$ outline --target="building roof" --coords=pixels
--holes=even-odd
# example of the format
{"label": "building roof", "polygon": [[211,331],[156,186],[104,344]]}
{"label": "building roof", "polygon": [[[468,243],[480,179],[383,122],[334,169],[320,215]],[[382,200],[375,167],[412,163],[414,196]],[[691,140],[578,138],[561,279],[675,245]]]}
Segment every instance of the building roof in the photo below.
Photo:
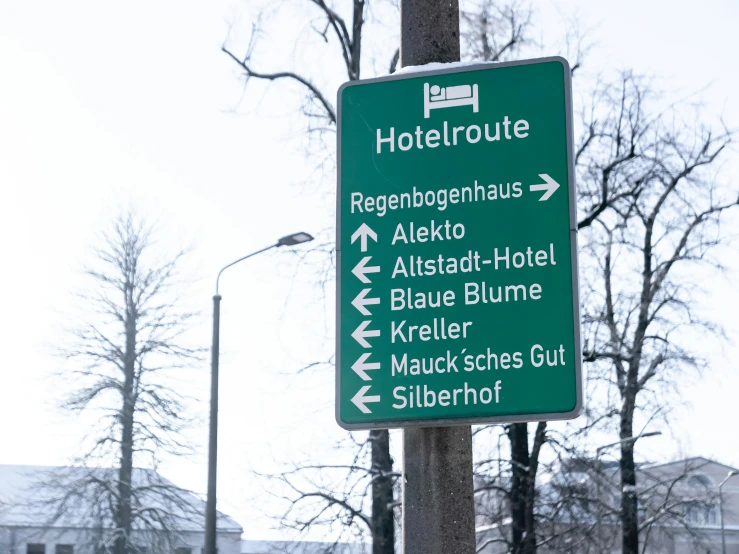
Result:
{"label": "building roof", "polygon": [[697,457],[692,457],[665,463],[651,464],[647,467],[651,469],[660,468],[667,468],[678,464],[690,468],[696,468],[708,465],[720,466],[725,468],[727,471],[739,471],[738,468],[701,456],[695,456]]}
{"label": "building roof", "polygon": [[[98,492],[107,485],[114,485],[117,481],[117,471],[109,468],[8,465],[0,465],[0,527],[85,528],[92,525],[90,514],[95,512],[101,500]],[[205,504],[198,496],[173,484],[153,470],[135,468],[132,477],[132,487],[137,490],[139,502],[149,508],[168,513],[177,524],[177,528],[182,531],[203,532]],[[240,525],[230,517],[218,512],[218,532],[239,533],[243,531]]]}

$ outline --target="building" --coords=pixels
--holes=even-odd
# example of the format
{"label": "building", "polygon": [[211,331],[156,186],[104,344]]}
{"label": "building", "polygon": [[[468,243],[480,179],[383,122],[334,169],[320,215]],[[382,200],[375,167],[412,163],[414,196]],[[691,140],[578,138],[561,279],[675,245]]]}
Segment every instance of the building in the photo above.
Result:
{"label": "building", "polygon": [[[725,481],[734,468],[700,456],[670,463],[640,465],[637,469],[637,488],[639,495],[639,526],[643,552],[657,554],[720,554],[722,550],[722,521],[727,554],[739,554],[739,474]],[[618,464],[585,459],[564,460],[558,471],[537,486],[537,531],[540,553],[566,552],[572,554],[615,554],[621,552],[619,514],[621,496]],[[509,486],[505,479],[487,487],[481,486],[477,496],[477,524],[478,550],[481,554],[499,554],[507,551],[510,529],[510,505],[505,491]]]}
{"label": "building", "polygon": [[[116,482],[116,471],[104,468],[50,467],[0,465],[0,554],[103,554],[110,550],[112,529],[109,513],[102,504],[110,495],[105,494]],[[136,496],[136,505],[142,524],[136,526],[131,541],[141,554],[167,553],[176,554],[200,554],[204,541],[204,502],[196,496],[177,487],[152,470],[135,469],[131,484]],[[219,513],[217,542],[220,554],[241,554],[242,527],[227,515]]]}

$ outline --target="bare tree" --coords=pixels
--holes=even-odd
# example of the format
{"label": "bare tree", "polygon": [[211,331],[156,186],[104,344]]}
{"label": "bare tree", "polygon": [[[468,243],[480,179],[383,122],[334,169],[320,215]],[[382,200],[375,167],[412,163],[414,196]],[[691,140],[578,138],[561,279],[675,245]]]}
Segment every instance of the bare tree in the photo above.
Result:
{"label": "bare tree", "polygon": [[[365,543],[367,538],[371,538],[372,550],[388,551],[394,549],[396,520],[393,505],[382,504],[387,497],[397,497],[400,474],[392,471],[392,458],[383,466],[372,465],[372,460],[380,458],[384,452],[389,451],[388,445],[377,443],[389,434],[373,431],[367,439],[361,440],[354,434],[350,434],[335,447],[340,461],[345,458],[344,452],[354,451],[354,457],[347,463],[340,462],[333,464],[325,460],[317,463],[294,463],[288,468],[276,474],[261,475],[270,485],[265,489],[284,507],[277,517],[282,527],[302,533],[312,528],[320,527],[338,537],[333,546],[337,547],[342,538]],[[373,449],[380,449],[380,454],[373,453]],[[393,541],[390,545],[384,543],[388,540]]]}
{"label": "bare tree", "polygon": [[[362,65],[362,46],[368,0],[350,0],[340,7],[335,7],[322,0],[309,0],[309,4],[315,9],[316,18],[313,22],[313,28],[329,46],[330,52],[341,57],[348,81],[360,79]],[[306,94],[305,114],[309,123],[309,130],[333,128],[337,121],[336,109],[332,100],[333,92],[323,91],[313,77],[292,69],[266,70],[258,68],[259,60],[254,60],[257,32],[256,25],[252,31],[252,37],[245,54],[237,54],[224,43],[222,51],[242,68],[248,82],[253,79],[269,81],[286,80],[299,84]],[[393,517],[394,496],[392,484],[387,478],[370,479],[373,486],[371,516],[366,519],[373,536],[373,554],[394,554],[395,539]],[[390,454],[388,430],[378,430],[371,433],[367,444],[371,444],[369,464],[364,469],[364,475],[370,475],[374,470],[386,474],[392,473],[392,458]],[[313,498],[324,498],[327,507],[336,507],[333,497],[319,496]],[[355,460],[363,459],[364,443],[355,454]],[[334,250],[332,245],[324,251],[333,260]],[[292,527],[301,525],[282,518],[283,523]],[[364,520],[350,517],[349,522]],[[282,478],[288,484],[287,475],[283,474]],[[301,468],[294,468],[295,473]],[[310,472],[312,468],[305,468]]]}
{"label": "bare tree", "polygon": [[[461,11],[461,38],[465,59],[484,61],[507,61],[541,53],[544,47],[534,38],[535,22],[535,11],[530,4],[514,0],[510,2],[496,2],[492,0],[468,1]],[[505,434],[509,441],[508,460],[510,467],[510,478],[507,491],[511,523],[508,541],[510,552],[533,554],[537,547],[536,520],[535,516],[537,477],[540,455],[548,437],[546,421],[534,424],[531,432],[527,423],[505,425]],[[561,47],[568,51],[573,74],[580,66],[588,48],[576,24],[571,24]],[[612,199],[607,197],[602,207],[603,211],[611,205]],[[488,464],[489,460],[482,460],[482,467]]]}
{"label": "bare tree", "polygon": [[[616,416],[621,447],[620,471],[622,504],[619,510],[624,552],[638,553],[640,527],[634,446],[640,432],[634,432],[635,416],[647,423],[667,413],[669,391],[675,390],[675,372],[702,365],[699,357],[686,346],[686,338],[698,328],[716,331],[715,325],[699,318],[694,295],[699,277],[684,266],[701,265],[720,266],[711,255],[724,239],[719,226],[722,213],[737,204],[736,192],[715,181],[715,170],[733,135],[725,129],[718,131],[692,123],[700,118],[681,118],[678,106],[660,110],[647,80],[626,72],[613,84],[599,82],[582,113],[581,133],[576,150],[579,216],[578,227],[581,231],[583,275],[589,284],[583,308],[586,331],[585,360],[597,366],[590,374],[591,401],[585,421],[577,433],[585,437],[590,430],[607,428]],[[514,424],[504,428],[510,443],[510,477],[506,484],[510,514],[510,551],[530,554],[562,535],[549,526],[549,536],[537,535],[537,521],[545,522],[536,490],[542,447],[548,443],[558,457],[577,452],[571,437],[561,436],[553,443],[545,422],[537,424],[531,438],[527,424]],[[584,542],[588,536],[579,524],[575,528]]]}
{"label": "bare tree", "polygon": [[[565,431],[550,430],[547,444],[550,455],[540,461],[537,470],[538,482],[534,490],[536,529],[535,549],[540,552],[576,554],[598,554],[616,549],[621,535],[619,463],[590,457],[586,453],[587,442],[571,435],[579,433],[571,423]],[[708,547],[705,526],[715,525],[718,520],[718,491],[709,480],[701,479],[701,474],[711,462],[696,458],[665,464],[651,464],[644,462],[638,466],[639,484],[641,553],[645,554],[656,549],[661,551],[674,542],[690,543],[697,550]],[[511,513],[513,473],[508,465],[509,454],[500,447],[505,442],[504,429],[499,427],[479,429],[478,434],[491,432],[498,437],[499,453],[491,452],[487,459],[478,460],[476,464],[476,509],[478,516],[478,552],[485,554],[510,553],[521,546],[513,543]]]}
{"label": "bare tree", "polygon": [[[478,2],[468,2],[461,14],[461,36],[465,58],[486,61],[501,61],[518,57],[529,47],[539,46],[533,38],[532,8],[527,4],[515,0],[501,3],[483,0]],[[533,496],[536,482],[536,465],[540,449],[545,439],[546,422],[536,427],[533,449],[529,453],[528,428],[525,423],[508,426],[511,443],[511,463],[514,470],[514,486],[512,491],[513,529],[515,552],[533,552],[534,542]],[[363,61],[362,34],[366,31],[365,18],[369,3],[363,0],[352,0],[343,6],[348,16],[342,16],[340,8],[320,0],[309,0],[309,4],[315,7],[318,16],[311,25],[332,48],[335,55],[340,53],[348,80],[359,79]],[[244,70],[247,80],[256,79],[271,81],[286,79],[299,84],[305,92],[309,130],[323,130],[336,124],[335,108],[330,99],[334,96],[320,89],[315,78],[291,69],[267,71],[258,68],[254,59],[256,31],[244,55],[238,55],[225,44],[222,50]],[[377,547],[373,554],[392,554],[394,540],[389,536],[378,532],[379,528],[391,533],[391,526],[385,524],[393,520],[386,507],[395,504],[391,486],[381,480],[374,480],[373,507],[373,540]],[[372,431],[369,439],[374,446],[371,467],[386,473],[392,473],[392,463],[389,450],[389,434],[385,431]],[[398,61],[397,48],[389,61],[389,73],[395,72]],[[579,43],[575,54],[578,61],[572,67],[578,67],[582,52]]]}
{"label": "bare tree", "polygon": [[615,85],[602,88],[596,98],[578,155],[584,212],[581,229],[587,228],[584,253],[588,266],[585,306],[585,358],[592,363],[592,378],[601,384],[599,399],[616,418],[620,447],[622,549],[625,554],[638,554],[640,529],[637,478],[634,449],[640,431],[635,432],[635,422],[662,417],[667,413],[667,393],[676,385],[679,372],[702,367],[700,357],[692,347],[701,329],[714,333],[716,326],[701,318],[695,301],[702,268],[720,268],[720,260],[713,255],[725,238],[719,225],[725,212],[738,204],[736,189],[722,184],[715,173],[733,134],[724,128],[717,130],[701,123],[701,114],[690,111],[687,106],[656,107],[657,96],[646,81],[626,72]]}
{"label": "bare tree", "polygon": [[[477,428],[475,435],[478,444],[475,468],[476,481],[477,512],[482,524],[478,541],[478,552],[560,552],[598,552],[592,530],[588,528],[587,519],[595,513],[595,502],[579,483],[570,483],[570,460],[585,458],[590,427],[572,423],[553,427],[545,422],[530,425],[534,430],[534,436],[510,437],[521,429],[528,433],[528,426],[499,425]],[[498,445],[492,451],[479,442]],[[515,447],[522,449],[519,453],[512,452]]]}
{"label": "bare tree", "polygon": [[[590,400],[583,423],[568,434],[553,434],[544,422],[534,425],[533,435],[527,424],[515,424],[503,427],[510,449],[499,455],[497,474],[489,474],[492,459],[477,460],[481,491],[490,487],[505,494],[505,502],[498,504],[498,523],[510,517],[510,530],[502,523],[494,540],[506,544],[510,552],[534,553],[542,545],[551,550],[557,543],[570,550],[575,543],[598,552],[604,545],[586,524],[587,506],[601,508],[603,517],[612,511],[600,495],[585,491],[578,495],[570,485],[568,494],[545,498],[537,496],[537,478],[557,470],[541,458],[545,446],[548,460],[586,455],[588,434],[593,430],[611,431],[614,418],[621,443],[620,484],[622,503],[619,512],[625,552],[638,552],[639,536],[670,513],[662,499],[648,511],[646,505],[655,504],[653,490],[637,488],[634,445],[642,431],[634,431],[635,418],[644,425],[667,414],[678,371],[702,366],[699,357],[687,347],[698,327],[714,332],[716,326],[698,317],[695,295],[700,276],[685,266],[717,265],[711,254],[724,240],[719,225],[722,212],[736,205],[736,192],[716,181],[717,165],[732,136],[725,128],[717,132],[692,122],[698,117],[680,118],[682,106],[659,107],[647,80],[625,72],[614,83],[598,82],[581,113],[580,134],[576,148],[582,275],[584,282],[585,360],[595,366],[589,373]],[[646,495],[642,521],[639,517],[637,496]],[[564,513],[575,523],[568,534],[562,524]],[[682,501],[678,500],[671,511],[674,524]],[[680,527],[690,529],[690,522],[680,519]],[[511,463],[502,471],[501,456]],[[673,501],[668,493],[655,496]],[[673,478],[677,483],[688,473]],[[562,503],[568,497],[574,504]]]}
{"label": "bare tree", "polygon": [[[138,549],[132,538],[135,533],[169,541],[184,521],[200,513],[180,489],[158,477],[154,471],[136,469],[136,465],[156,469],[161,453],[178,455],[190,451],[181,434],[190,422],[183,396],[170,385],[173,374],[198,360],[200,351],[187,345],[184,335],[194,314],[179,307],[178,270],[185,250],[161,259],[155,249],[152,229],[131,210],[115,219],[110,231],[103,233],[101,246],[94,250],[95,260],[86,271],[90,284],[82,299],[91,312],[84,323],[71,330],[71,341],[59,348],[60,355],[69,362],[64,374],[74,387],[62,404],[64,408],[74,413],[92,412],[99,415],[96,426],[89,435],[89,448],[78,460],[79,467],[56,476],[48,485],[50,494],[46,501],[54,505],[53,519],[77,514],[80,524],[101,526],[105,531],[100,544],[112,545],[114,554],[127,554]],[[111,470],[96,469],[95,464],[116,468]]]}
{"label": "bare tree", "polygon": [[494,2],[490,0],[479,0],[463,3],[460,12],[460,39],[465,58],[476,61],[493,62],[504,61],[519,58],[525,48],[537,46],[533,37],[534,23],[534,12],[531,6],[520,1],[506,2]]}
{"label": "bare tree", "polygon": [[[624,552],[637,553],[639,529],[634,451],[634,417],[646,421],[665,412],[664,395],[676,382],[668,377],[674,369],[701,365],[696,355],[680,345],[687,329],[709,324],[697,320],[691,292],[695,279],[681,267],[707,261],[709,252],[723,240],[717,224],[722,212],[734,205],[735,198],[723,198],[723,189],[710,178],[732,135],[727,131],[714,132],[681,119],[677,110],[665,110],[656,105],[647,81],[626,72],[614,82],[598,82],[579,105],[580,124],[576,152],[579,218],[578,227],[581,231],[583,276],[587,284],[583,307],[586,338],[584,358],[596,368],[589,383],[595,399],[587,409],[586,422],[578,432],[584,438],[590,429],[609,430],[614,417],[618,420],[617,431],[622,441],[621,471]],[[554,445],[546,421],[534,426],[519,424],[507,425],[509,477],[506,483],[511,522],[510,537],[505,538],[512,552],[532,554],[540,544],[553,544],[552,538],[537,534],[537,477],[544,448],[558,456],[581,447],[567,443],[567,437],[559,437]],[[482,0],[463,4],[461,37],[466,59],[501,61],[542,50],[533,36],[533,10],[524,3]],[[370,3],[353,1],[342,6],[348,15],[342,18],[337,7],[312,0],[322,23],[314,25],[335,55],[341,55],[348,79],[357,79],[368,55],[359,46],[367,42],[365,18]],[[300,85],[306,94],[310,129],[332,129],[337,120],[331,94],[318,87],[316,77],[291,70],[272,72],[256,71],[252,42],[243,57],[224,47],[224,51],[242,67],[248,79],[290,79]],[[580,69],[586,42],[575,29],[564,40],[573,71]],[[396,69],[397,51],[388,64],[391,73]]]}
{"label": "bare tree", "polygon": [[[467,57],[478,59],[477,49],[482,45],[485,51],[484,61],[495,61],[512,58],[525,47],[535,43],[531,36],[531,9],[517,1],[495,4],[487,0],[478,4],[470,3],[469,9],[463,12],[464,42],[468,48]],[[315,8],[316,17],[311,21],[312,28],[322,37],[329,49],[329,53],[341,59],[347,80],[358,80],[370,58],[363,46],[367,41],[367,21],[371,14],[369,0],[349,0],[332,5],[322,0],[307,0],[307,4]],[[387,430],[377,430],[370,433],[368,443],[372,450],[363,474],[372,476],[372,499],[371,518],[367,521],[373,537],[373,554],[394,554],[395,537],[393,507],[397,505],[392,481],[384,476],[393,475],[390,436]],[[288,80],[298,84],[305,92],[304,114],[308,117],[308,131],[323,131],[334,128],[337,120],[332,91],[321,90],[316,76],[301,73],[299,69],[285,68],[265,70],[255,58],[257,29],[255,25],[251,40],[244,54],[238,54],[225,43],[222,50],[242,68],[248,82],[253,79],[268,81]],[[399,55],[396,47],[385,66],[390,74],[396,71]],[[360,445],[360,450],[354,453],[355,460],[363,458],[359,454],[365,443],[354,443]],[[333,248],[325,250],[328,256],[333,257]],[[335,499],[324,498],[329,505]],[[393,10],[393,17],[397,18],[397,12]],[[383,4],[378,0],[373,6]]]}

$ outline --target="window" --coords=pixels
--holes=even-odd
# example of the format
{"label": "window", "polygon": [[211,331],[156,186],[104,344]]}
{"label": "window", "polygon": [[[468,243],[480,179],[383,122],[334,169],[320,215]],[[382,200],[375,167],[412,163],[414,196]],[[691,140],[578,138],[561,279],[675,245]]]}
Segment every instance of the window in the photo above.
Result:
{"label": "window", "polygon": [[55,554],[74,554],[74,549],[73,545],[60,544],[56,544],[58,545],[55,545]]}
{"label": "window", "polygon": [[718,512],[715,506],[711,506],[707,507],[706,522],[707,525],[718,525],[719,521]]}
{"label": "window", "polygon": [[27,554],[45,554],[45,544],[27,544]]}
{"label": "window", "polygon": [[685,518],[690,523],[698,525],[718,525],[718,512],[715,506],[697,502],[690,502],[685,505]]}
{"label": "window", "polygon": [[700,474],[696,474],[689,477],[687,482],[689,486],[707,488],[712,486],[712,480],[705,475]]}

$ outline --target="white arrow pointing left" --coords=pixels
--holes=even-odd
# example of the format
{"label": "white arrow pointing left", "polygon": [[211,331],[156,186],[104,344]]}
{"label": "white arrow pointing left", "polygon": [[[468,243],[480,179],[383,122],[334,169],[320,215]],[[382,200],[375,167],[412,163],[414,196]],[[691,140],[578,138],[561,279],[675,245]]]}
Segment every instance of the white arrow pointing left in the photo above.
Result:
{"label": "white arrow pointing left", "polygon": [[371,273],[375,273],[380,272],[380,266],[367,266],[367,263],[371,260],[372,256],[364,256],[360,261],[352,270],[352,273],[363,283],[367,284],[371,283],[371,279],[366,276],[366,274]]}
{"label": "white arrow pointing left", "polygon": [[367,362],[371,354],[369,353],[363,353],[360,357],[351,367],[351,368],[362,380],[367,381],[372,381],[371,377],[365,371],[380,369],[382,365],[378,362]]}
{"label": "white arrow pointing left", "polygon": [[377,235],[366,223],[362,223],[362,224],[354,233],[351,237],[351,243],[353,244],[359,237],[360,243],[361,252],[366,252],[367,248],[368,238],[370,238],[376,242],[377,242]]}
{"label": "white arrow pointing left", "polygon": [[560,186],[558,183],[547,174],[539,174],[539,178],[540,176],[546,182],[541,184],[530,185],[530,191],[533,192],[541,191],[545,191],[545,194],[538,201],[545,201],[549,199],[553,194]]}
{"label": "white arrow pointing left", "polygon": [[365,348],[371,348],[370,343],[366,340],[367,338],[376,337],[380,336],[380,330],[366,330],[371,321],[363,321],[355,331],[351,335],[359,344]]}
{"label": "white arrow pointing left", "polygon": [[363,289],[351,303],[359,312],[366,316],[370,316],[371,312],[365,306],[371,305],[375,305],[380,303],[380,298],[375,297],[367,298],[367,294],[371,291],[370,287],[365,289]]}
{"label": "white arrow pointing left", "polygon": [[372,386],[366,385],[361,388],[357,393],[350,401],[362,412],[366,414],[372,413],[370,409],[364,404],[368,403],[373,403],[380,402],[381,399],[379,395],[365,396]]}

